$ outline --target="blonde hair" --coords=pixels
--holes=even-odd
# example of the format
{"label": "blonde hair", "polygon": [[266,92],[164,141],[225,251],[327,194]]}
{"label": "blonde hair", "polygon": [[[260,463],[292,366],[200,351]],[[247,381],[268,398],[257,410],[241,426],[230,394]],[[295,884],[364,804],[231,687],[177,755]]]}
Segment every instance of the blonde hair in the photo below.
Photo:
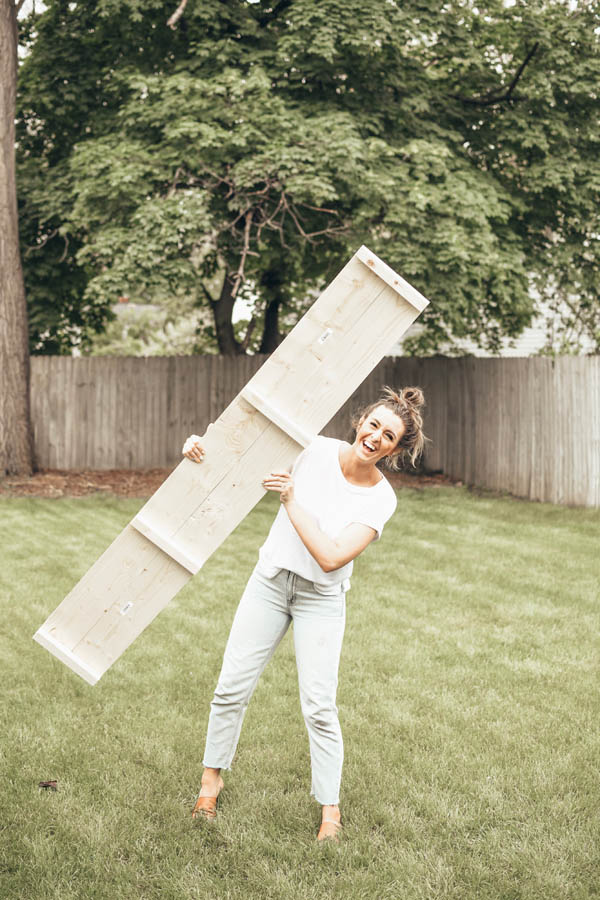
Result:
{"label": "blonde hair", "polygon": [[390,410],[401,419],[404,425],[404,432],[393,452],[385,458],[385,466],[395,472],[400,468],[402,463],[408,459],[414,468],[422,453],[427,439],[423,431],[423,419],[420,411],[425,405],[425,399],[422,390],[418,387],[405,387],[397,391],[386,385],[382,391],[381,397],[358,412],[351,420],[352,427],[356,430],[362,423],[376,408],[383,406]]}

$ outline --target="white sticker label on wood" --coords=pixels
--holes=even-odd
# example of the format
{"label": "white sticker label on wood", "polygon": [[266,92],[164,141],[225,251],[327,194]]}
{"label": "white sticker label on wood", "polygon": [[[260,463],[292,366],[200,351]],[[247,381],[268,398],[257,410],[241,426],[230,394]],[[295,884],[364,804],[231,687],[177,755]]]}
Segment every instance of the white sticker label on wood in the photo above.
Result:
{"label": "white sticker label on wood", "polygon": [[332,328],[327,328],[321,335],[318,339],[317,342],[319,344],[323,344],[333,332]]}
{"label": "white sticker label on wood", "polygon": [[127,612],[132,608],[134,604],[133,601],[128,601],[122,608],[120,611],[121,616],[122,615],[126,615]]}

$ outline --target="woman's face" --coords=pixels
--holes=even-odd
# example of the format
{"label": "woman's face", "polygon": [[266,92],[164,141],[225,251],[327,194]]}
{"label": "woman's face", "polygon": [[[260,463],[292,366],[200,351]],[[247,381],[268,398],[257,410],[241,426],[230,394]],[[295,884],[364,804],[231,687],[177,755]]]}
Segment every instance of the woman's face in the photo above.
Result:
{"label": "woman's face", "polygon": [[377,407],[366,417],[359,424],[354,444],[357,455],[363,460],[367,460],[374,464],[392,452],[396,448],[404,433],[405,427],[401,418],[382,404]]}

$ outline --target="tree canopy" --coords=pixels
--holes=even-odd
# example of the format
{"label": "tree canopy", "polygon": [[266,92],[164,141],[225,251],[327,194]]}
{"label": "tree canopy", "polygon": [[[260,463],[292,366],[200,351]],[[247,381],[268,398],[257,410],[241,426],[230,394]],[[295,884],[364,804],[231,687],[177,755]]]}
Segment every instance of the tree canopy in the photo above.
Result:
{"label": "tree canopy", "polygon": [[[273,349],[280,337],[281,313],[299,311],[360,243],[366,243],[432,300],[411,350],[422,353],[451,351],[455,340],[468,337],[493,352],[504,335],[516,335],[530,321],[534,307],[531,286],[571,317],[600,346],[598,243],[598,86],[600,70],[598,5],[542,0],[444,3],[347,0],[190,0],[172,29],[165,24],[175,8],[158,0],[49,0],[46,11],[27,20],[25,37],[28,53],[21,66],[18,127],[21,215],[33,350],[63,353],[90,328],[99,328],[120,293],[152,298],[186,292],[213,312],[207,335],[223,353]],[[242,333],[231,322],[235,298],[245,291],[254,304],[254,317]]]}

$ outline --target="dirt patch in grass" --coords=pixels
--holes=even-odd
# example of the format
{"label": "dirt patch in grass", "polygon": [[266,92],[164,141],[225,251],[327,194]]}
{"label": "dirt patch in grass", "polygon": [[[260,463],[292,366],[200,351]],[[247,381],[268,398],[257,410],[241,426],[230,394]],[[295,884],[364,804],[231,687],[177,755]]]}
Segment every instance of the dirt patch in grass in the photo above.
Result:
{"label": "dirt patch in grass", "polygon": [[0,493],[21,496],[30,496],[51,498],[64,496],[73,497],[85,496],[99,492],[104,492],[124,497],[146,497],[154,493],[172,470],[168,468],[156,468],[145,470],[40,470],[30,477],[8,477],[0,481]]}
{"label": "dirt patch in grass", "polygon": [[[77,497],[103,492],[129,498],[148,497],[155,492],[172,470],[168,468],[155,468],[146,470],[41,470],[30,477],[8,477],[0,481],[0,494],[18,496],[30,496],[50,498],[61,497]],[[427,486],[442,486],[452,484],[451,480],[440,474],[419,474],[398,473],[386,476],[395,488],[402,487],[421,488]]]}

